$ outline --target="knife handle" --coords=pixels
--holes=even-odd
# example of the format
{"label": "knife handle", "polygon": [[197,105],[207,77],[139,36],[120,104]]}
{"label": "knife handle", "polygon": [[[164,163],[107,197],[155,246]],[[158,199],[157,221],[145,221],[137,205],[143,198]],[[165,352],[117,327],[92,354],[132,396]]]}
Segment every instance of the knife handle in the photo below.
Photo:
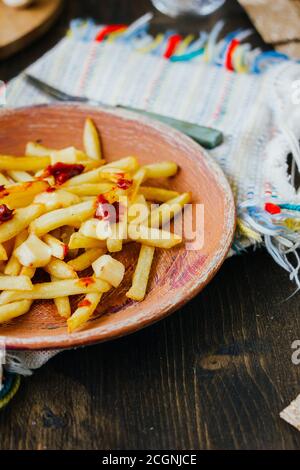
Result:
{"label": "knife handle", "polygon": [[223,133],[220,131],[215,129],[194,124],[167,117],[157,114],[137,109],[126,107],[121,108],[134,111],[148,117],[161,122],[182,132],[188,136],[207,149],[213,149],[222,144],[223,142]]}

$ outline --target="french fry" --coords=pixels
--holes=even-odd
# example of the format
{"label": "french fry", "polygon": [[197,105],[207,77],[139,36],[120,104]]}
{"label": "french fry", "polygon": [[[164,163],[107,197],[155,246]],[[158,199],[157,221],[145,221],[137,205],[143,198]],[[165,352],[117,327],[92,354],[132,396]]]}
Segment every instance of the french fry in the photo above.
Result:
{"label": "french fry", "polygon": [[14,255],[18,260],[22,266],[39,268],[40,267],[45,267],[50,262],[51,256],[51,248],[34,234],[32,232],[25,241],[14,251]]}
{"label": "french fry", "polygon": [[57,190],[51,193],[44,192],[36,196],[34,202],[37,203],[44,204],[47,210],[47,211],[51,211],[63,208],[69,207],[76,204],[80,203],[80,198],[74,194],[71,193],[64,190]]}
{"label": "french fry", "polygon": [[[56,210],[43,215],[35,219],[30,225],[30,231],[38,236],[43,236],[51,231],[64,225],[71,225],[74,223],[80,223],[89,218],[92,217],[95,211],[95,202],[91,200],[65,208]],[[0,227],[0,243],[1,241],[1,225]]]}
{"label": "french fry", "polygon": [[13,251],[15,242],[15,238],[11,238],[13,239],[7,240],[7,241],[3,243],[3,245],[8,257],[10,257]]}
{"label": "french fry", "polygon": [[63,280],[52,282],[42,283],[34,285],[32,291],[15,291],[14,300],[18,300],[51,299],[62,297],[92,293],[96,292],[101,293],[107,292],[111,286],[107,282],[91,277],[72,280]]}
{"label": "french fry", "polygon": [[50,157],[51,153],[56,150],[48,148],[36,142],[28,142],[26,146],[25,153],[26,156],[45,157]]}
{"label": "french fry", "polygon": [[9,260],[6,265],[4,270],[4,274],[11,276],[17,276],[20,272],[22,267],[19,261],[14,255],[14,250],[15,250],[26,240],[28,236],[28,230],[24,230],[18,234],[15,239],[14,244],[13,251]]}
{"label": "french fry", "polygon": [[139,189],[139,193],[143,195],[146,199],[147,200],[158,202],[166,202],[180,195],[179,194],[178,192],[161,188],[141,186]]}
{"label": "french fry", "polygon": [[131,189],[131,195],[130,193],[131,199],[132,200],[134,200],[138,193],[141,185],[146,177],[147,171],[146,169],[142,167],[143,168],[138,169],[136,173],[134,174],[133,179],[133,185]]}
{"label": "french fry", "polygon": [[33,220],[40,216],[44,213],[45,209],[44,205],[40,204],[33,204],[27,207],[18,209],[15,210],[13,218],[9,221],[5,222],[0,225],[0,244],[14,237],[24,230]]}
{"label": "french fry", "polygon": [[92,266],[96,277],[106,281],[114,287],[118,287],[121,283],[124,277],[125,271],[125,266],[119,261],[113,258],[109,255],[103,255],[93,262]]}
{"label": "french fry", "polygon": [[98,219],[95,218],[89,219],[82,223],[82,224],[78,232],[86,237],[91,238],[98,239],[97,232],[97,227],[99,222],[101,222]]}
{"label": "french fry", "polygon": [[85,248],[83,249],[96,248],[106,248],[106,246],[105,242],[91,238],[86,237],[78,232],[75,232],[71,237],[69,244],[69,248],[70,250],[74,249],[78,249]]}
{"label": "french fry", "polygon": [[66,256],[68,252],[68,245],[64,243],[52,235],[48,234],[43,237],[43,241],[48,245],[51,251],[51,255],[56,258],[63,260]]}
{"label": "french fry", "polygon": [[[2,291],[0,295],[0,305],[3,305],[14,301],[14,291],[10,291],[7,290],[3,291]],[[35,268],[26,267],[22,267],[20,274],[23,276],[29,277],[31,279],[34,277],[36,270]]]}
{"label": "french fry", "polygon": [[87,250],[82,254],[75,258],[67,262],[69,263],[66,263],[77,272],[82,271],[86,269],[91,266],[93,262],[106,252],[105,248],[92,248]]}
{"label": "french fry", "polygon": [[36,195],[46,190],[49,186],[47,182],[41,181],[32,181],[20,184],[7,187],[0,191],[0,204],[5,204],[11,209],[21,208],[32,203]]}
{"label": "french fry", "polygon": [[140,194],[141,195],[138,195],[130,205],[128,211],[128,223],[132,223],[137,224],[141,223],[143,221],[148,220],[149,214],[150,213],[148,205],[146,200],[144,196]]}
{"label": "french fry", "polygon": [[164,161],[164,162],[155,163],[146,165],[143,167],[146,171],[146,179],[167,178],[176,175],[178,168],[177,164],[173,162]]}
{"label": "french fry", "polygon": [[0,155],[0,170],[8,171],[12,170],[25,171],[32,171],[34,172],[45,168],[52,163],[51,162],[50,157],[17,157],[4,155]]}
{"label": "french fry", "polygon": [[99,138],[99,134],[93,122],[90,118],[87,118],[85,122],[83,140],[85,151],[89,158],[96,160],[101,160],[102,156],[100,140]]}
{"label": "french fry", "polygon": [[112,225],[111,228],[112,234],[107,240],[107,247],[108,251],[113,253],[121,251],[123,246],[123,241],[127,239],[127,234],[128,212],[128,201],[127,197],[120,197],[119,201],[122,208],[122,213],[119,222]]}
{"label": "french fry", "polygon": [[7,173],[15,182],[20,183],[25,182],[29,182],[34,180],[33,176],[31,176],[28,172],[24,171],[19,171],[12,170],[7,172]]}
{"label": "french fry", "polygon": [[10,180],[5,176],[1,173],[0,174],[0,185],[2,186],[6,186],[10,184]]}
{"label": "french fry", "polygon": [[6,305],[2,305],[0,308],[0,323],[4,323],[14,319],[25,314],[30,310],[32,303],[32,301],[28,300],[24,300],[22,301],[14,302]]}
{"label": "french fry", "polygon": [[98,196],[98,195],[106,193],[112,190],[114,186],[112,183],[87,183],[80,185],[68,186],[68,191],[79,196]]}
{"label": "french fry", "polygon": [[1,275],[0,278],[0,290],[11,290],[28,291],[32,290],[33,286],[31,281],[29,277],[21,275],[17,276],[11,276]]}
{"label": "french fry", "polygon": [[77,329],[82,326],[88,321],[95,311],[101,299],[102,295],[101,293],[91,293],[86,295],[83,301],[79,303],[78,307],[72,316],[67,320],[69,334],[73,332]]}
{"label": "french fry", "polygon": [[[70,318],[71,314],[71,307],[69,297],[59,297],[54,299],[53,299],[59,315],[63,318],[67,319]],[[51,280],[54,282],[57,280],[53,277],[51,277]]]}
{"label": "french fry", "polygon": [[153,247],[142,245],[141,247],[137,265],[133,277],[132,286],[126,294],[127,297],[136,301],[142,301],[145,297],[147,289],[148,282],[155,252],[155,248]]}
{"label": "french fry", "polygon": [[51,160],[51,164],[54,165],[59,162],[65,163],[68,164],[75,164],[80,162],[84,162],[88,157],[82,152],[78,150],[74,147],[70,147],[60,150],[55,150],[51,151],[50,156]]}
{"label": "french fry", "polygon": [[159,248],[169,249],[181,243],[182,242],[182,238],[176,234],[155,228],[150,228],[146,226],[142,225],[138,226],[134,224],[130,224],[128,227],[128,234],[131,239],[143,244]]}
{"label": "french fry", "polygon": [[80,185],[88,183],[98,183],[101,179],[101,175],[105,174],[110,171],[114,171],[115,173],[122,172],[132,172],[137,170],[139,166],[136,157],[126,157],[126,158],[104,165],[96,169],[82,174],[74,177],[63,184],[64,189],[70,186]]}
{"label": "french fry", "polygon": [[2,245],[4,244],[0,244],[0,261],[6,261],[8,258],[8,256],[4,246]]}
{"label": "french fry", "polygon": [[77,278],[77,275],[74,269],[69,265],[63,261],[56,258],[52,258],[50,262],[43,269],[58,280],[61,279],[73,279]]}
{"label": "french fry", "polygon": [[164,225],[174,218],[178,214],[182,212],[184,205],[189,203],[191,199],[191,193],[184,193],[168,201],[152,211],[149,216],[149,223],[151,227],[159,227]]}

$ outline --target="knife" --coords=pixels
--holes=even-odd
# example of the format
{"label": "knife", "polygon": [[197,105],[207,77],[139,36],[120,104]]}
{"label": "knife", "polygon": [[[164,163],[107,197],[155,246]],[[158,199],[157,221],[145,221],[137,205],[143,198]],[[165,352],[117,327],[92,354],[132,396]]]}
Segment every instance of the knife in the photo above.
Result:
{"label": "knife", "polygon": [[[223,135],[221,131],[215,129],[194,124],[182,121],[150,112],[137,109],[132,107],[118,106],[118,108],[135,112],[166,124],[182,132],[207,149],[213,149],[223,143]],[[107,109],[113,109],[113,107],[104,104],[98,101],[93,100],[86,97],[74,96],[68,94],[50,85],[27,73],[25,76],[29,83],[46,94],[60,101],[69,102],[75,102],[89,104],[95,106],[100,106]]]}

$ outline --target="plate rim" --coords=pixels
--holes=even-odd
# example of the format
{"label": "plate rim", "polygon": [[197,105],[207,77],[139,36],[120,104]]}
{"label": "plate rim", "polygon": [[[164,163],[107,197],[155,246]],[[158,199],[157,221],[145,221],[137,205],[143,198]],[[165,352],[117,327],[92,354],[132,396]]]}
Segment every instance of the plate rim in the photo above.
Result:
{"label": "plate rim", "polygon": [[203,147],[181,132],[157,121],[133,111],[113,107],[95,106],[74,102],[56,102],[0,109],[0,120],[3,116],[29,110],[64,108],[68,107],[87,113],[91,112],[108,113],[126,120],[137,121],[174,139],[180,139],[182,143],[201,151],[201,157],[205,159],[206,164],[214,175],[226,198],[225,202],[226,230],[220,242],[220,247],[210,262],[208,272],[205,278],[193,279],[193,287],[186,295],[182,296],[172,305],[167,305],[156,313],[138,321],[133,324],[122,325],[107,332],[96,332],[101,326],[76,332],[71,335],[64,333],[47,340],[47,336],[40,336],[36,338],[13,338],[9,340],[4,336],[7,349],[12,351],[23,350],[31,351],[56,350],[64,350],[113,340],[136,332],[161,320],[181,308],[203,290],[219,270],[226,258],[231,246],[234,236],[236,224],[236,208],[233,193],[227,178],[218,163],[208,153]]}

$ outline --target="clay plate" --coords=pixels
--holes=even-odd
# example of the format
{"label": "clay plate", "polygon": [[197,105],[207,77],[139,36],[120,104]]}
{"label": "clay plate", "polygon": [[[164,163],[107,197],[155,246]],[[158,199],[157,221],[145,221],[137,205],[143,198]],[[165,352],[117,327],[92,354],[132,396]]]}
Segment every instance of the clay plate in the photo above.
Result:
{"label": "clay plate", "polygon": [[28,314],[0,327],[0,336],[5,336],[8,349],[45,349],[68,348],[112,339],[131,333],[163,318],[199,293],[215,274],[225,258],[233,238],[235,223],[235,212],[233,196],[228,183],[220,168],[201,147],[182,134],[168,127],[135,114],[117,110],[110,111],[70,104],[62,105],[38,106],[13,110],[5,110],[0,113],[0,153],[22,155],[26,142],[39,139],[48,147],[61,148],[72,145],[82,149],[82,131],[85,118],[89,116],[94,120],[100,131],[103,141],[104,154],[108,161],[131,155],[137,155],[143,164],[163,160],[173,160],[179,164],[180,172],[169,184],[170,188],[180,191],[193,191],[193,203],[203,203],[205,212],[204,231],[204,244],[201,250],[187,251],[184,245],[170,251],[157,250],[147,297],[142,303],[136,303],[126,298],[125,294],[129,287],[138,253],[138,246],[130,243],[119,257],[126,264],[126,275],[121,287],[106,295],[104,300],[95,315],[82,330],[69,335],[65,323],[57,314],[53,302],[43,301],[36,301]]}

